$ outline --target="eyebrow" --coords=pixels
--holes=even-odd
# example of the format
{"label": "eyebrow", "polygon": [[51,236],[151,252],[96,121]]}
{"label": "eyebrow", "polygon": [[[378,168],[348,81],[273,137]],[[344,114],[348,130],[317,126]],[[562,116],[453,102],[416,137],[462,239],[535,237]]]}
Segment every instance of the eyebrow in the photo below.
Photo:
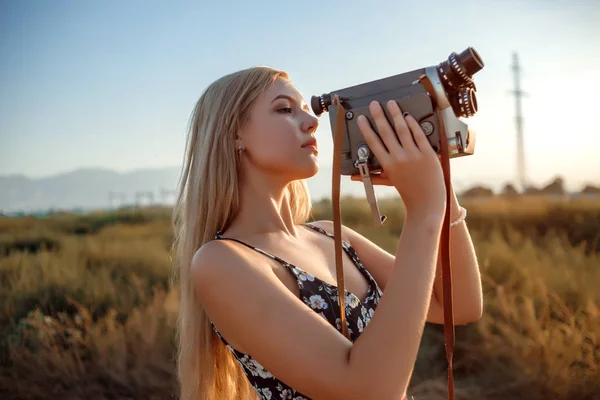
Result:
{"label": "eyebrow", "polygon": [[[272,100],[272,103],[279,99],[286,99],[293,103],[297,103],[297,100],[291,96],[283,94],[281,94],[277,96]],[[309,110],[308,105],[305,103],[304,103],[302,108],[306,110]]]}

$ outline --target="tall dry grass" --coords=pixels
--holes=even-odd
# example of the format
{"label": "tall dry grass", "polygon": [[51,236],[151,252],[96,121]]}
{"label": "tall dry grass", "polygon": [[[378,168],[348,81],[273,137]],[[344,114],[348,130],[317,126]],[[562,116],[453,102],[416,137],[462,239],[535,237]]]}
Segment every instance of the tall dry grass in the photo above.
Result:
{"label": "tall dry grass", "polygon": [[[84,216],[58,215],[47,218],[0,219],[0,397],[8,399],[164,399],[174,397],[174,325],[178,302],[176,292],[169,287],[170,247],[169,209],[145,209],[93,214]],[[600,205],[598,201],[550,201],[538,198],[520,202],[497,199],[480,202],[463,200],[479,258],[485,297],[485,315],[475,324],[457,327],[454,363],[457,399],[595,399],[600,391],[600,247]],[[447,399],[443,331],[440,325],[427,325],[409,392],[417,399]],[[404,211],[399,200],[381,201],[382,210],[389,218],[383,229],[372,228],[369,207],[363,199],[344,198],[343,203],[343,222],[392,252],[402,227]],[[331,219],[330,204],[324,202],[316,204],[314,219]]]}

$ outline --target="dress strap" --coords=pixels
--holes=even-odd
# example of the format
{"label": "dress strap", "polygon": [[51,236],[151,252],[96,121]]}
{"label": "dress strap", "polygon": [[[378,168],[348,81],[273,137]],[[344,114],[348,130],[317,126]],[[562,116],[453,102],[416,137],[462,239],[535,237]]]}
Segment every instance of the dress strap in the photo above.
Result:
{"label": "dress strap", "polygon": [[[221,231],[218,231],[215,236],[215,240],[230,240],[235,241],[260,253],[285,265],[291,265],[286,261],[276,256],[257,247],[251,245],[238,239],[232,238],[223,237]],[[309,223],[301,224],[312,229],[331,238],[334,238],[334,235],[319,227],[313,225]],[[342,240],[343,247],[347,250],[349,246],[346,242]]]}
{"label": "dress strap", "polygon": [[278,257],[259,248],[251,245],[245,242],[238,239],[232,238],[223,237],[221,231],[218,231],[215,237],[216,240],[231,240],[239,243],[260,253],[287,266],[290,265],[288,262]]}
{"label": "dress strap", "polygon": [[330,237],[330,238],[334,238],[334,235],[331,233],[321,228],[316,226],[309,223],[304,223],[303,225],[308,227],[320,233]]}
{"label": "dress strap", "polygon": [[[327,231],[317,226],[313,225],[309,223],[304,223],[303,225],[308,227],[333,239],[335,238],[334,234]],[[354,252],[354,250],[351,245],[342,238],[341,243],[342,241],[342,248],[346,251],[350,251]]]}

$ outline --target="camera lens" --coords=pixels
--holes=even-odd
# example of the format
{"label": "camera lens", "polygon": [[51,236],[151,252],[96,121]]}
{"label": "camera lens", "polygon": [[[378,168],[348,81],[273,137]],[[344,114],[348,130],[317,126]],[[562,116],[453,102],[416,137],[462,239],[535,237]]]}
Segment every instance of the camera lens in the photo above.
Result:
{"label": "camera lens", "polygon": [[472,76],[483,68],[484,64],[478,53],[471,46],[458,54],[454,52],[449,55],[448,59],[438,64],[437,68],[443,84],[447,91],[451,90],[455,91],[463,87],[470,87],[474,89],[474,85]]}
{"label": "camera lens", "polygon": [[472,76],[483,68],[484,64],[481,58],[477,52],[471,46],[457,56],[458,64],[462,66],[468,76]]}
{"label": "camera lens", "polygon": [[459,117],[470,117],[474,115],[477,111],[478,106],[475,91],[474,89],[467,87],[460,89],[449,98],[452,107],[455,114]]}
{"label": "camera lens", "polygon": [[324,94],[320,96],[311,96],[311,107],[316,116],[320,115],[324,112],[328,110],[328,108],[331,104],[331,98],[330,94]]}

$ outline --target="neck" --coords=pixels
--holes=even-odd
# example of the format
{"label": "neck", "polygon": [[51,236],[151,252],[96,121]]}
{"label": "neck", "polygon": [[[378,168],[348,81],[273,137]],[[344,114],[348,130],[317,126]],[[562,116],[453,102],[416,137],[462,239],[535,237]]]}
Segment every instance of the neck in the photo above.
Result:
{"label": "neck", "polygon": [[289,179],[278,178],[275,174],[267,178],[262,174],[255,173],[248,172],[244,174],[240,189],[240,210],[227,230],[227,236],[234,237],[246,237],[258,235],[263,236],[271,236],[275,238],[286,238],[295,239],[300,235],[299,228],[294,224],[289,195],[286,188],[290,182]]}

